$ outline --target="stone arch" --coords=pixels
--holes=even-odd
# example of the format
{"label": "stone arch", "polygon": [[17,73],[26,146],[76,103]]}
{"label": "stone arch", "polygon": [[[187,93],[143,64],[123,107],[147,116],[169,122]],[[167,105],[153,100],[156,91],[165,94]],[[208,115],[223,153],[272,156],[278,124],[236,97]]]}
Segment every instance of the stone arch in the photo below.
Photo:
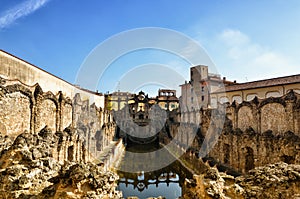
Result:
{"label": "stone arch", "polygon": [[6,87],[2,88],[2,92],[0,96],[0,117],[2,125],[2,133],[11,137],[14,138],[25,131],[31,132],[32,116],[32,109],[34,102],[31,91],[23,86],[19,84],[13,84],[15,85],[10,85]]}
{"label": "stone arch", "polygon": [[245,150],[245,171],[247,172],[255,167],[254,162],[254,152],[252,148],[250,147],[246,147]]}
{"label": "stone arch", "polygon": [[52,130],[52,132],[56,132],[57,131],[58,123],[58,102],[54,95],[50,92],[45,93],[45,94],[37,96],[37,110],[35,116],[36,114],[36,126],[35,131],[38,132],[43,128],[46,126]]}
{"label": "stone arch", "polygon": [[268,130],[272,130],[275,135],[281,134],[285,132],[287,130],[286,125],[286,117],[285,108],[282,104],[274,102],[270,102],[272,103],[268,103],[262,106],[260,110],[261,114],[261,132],[264,132]]}
{"label": "stone arch", "polygon": [[253,113],[252,107],[249,105],[245,105],[238,108],[238,110],[237,127],[244,131],[248,128],[251,127],[255,129],[255,117]]}

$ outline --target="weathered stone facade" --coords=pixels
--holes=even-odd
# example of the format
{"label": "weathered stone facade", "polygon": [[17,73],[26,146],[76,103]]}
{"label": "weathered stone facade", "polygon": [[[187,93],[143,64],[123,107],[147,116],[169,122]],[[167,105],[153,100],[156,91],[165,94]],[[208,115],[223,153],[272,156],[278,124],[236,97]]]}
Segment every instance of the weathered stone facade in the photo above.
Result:
{"label": "weathered stone facade", "polygon": [[0,130],[3,134],[8,135],[15,136],[22,132],[26,131],[30,131],[31,110],[30,105],[31,107],[30,98],[19,91],[13,92],[12,93],[8,92],[5,95],[2,90],[2,94],[0,98],[0,119],[1,117],[0,124]]}
{"label": "weathered stone facade", "polygon": [[291,131],[298,135],[299,131],[299,124],[300,119],[299,116],[299,112],[300,94],[296,93],[291,90],[289,93],[281,97],[276,98],[272,97],[261,100],[262,99],[255,98],[251,101],[247,102],[245,101],[240,104],[234,103],[227,106],[227,114],[228,118],[232,121],[233,128],[239,128],[243,131],[250,127],[254,129],[257,132],[262,133],[268,130],[272,130],[274,134],[278,135],[286,132],[287,131]]}
{"label": "weathered stone facade", "polygon": [[0,77],[11,80],[17,80],[27,85],[35,85],[38,83],[45,93],[49,91],[55,94],[60,92],[64,95],[62,96],[71,98],[76,93],[80,93],[83,100],[89,99],[91,103],[95,103],[97,107],[104,108],[104,96],[100,93],[80,88],[78,85],[74,85],[56,76],[45,71],[40,68],[21,59],[2,50],[0,50]]}
{"label": "weathered stone facade", "polygon": [[[217,125],[222,119],[222,114],[212,114],[214,110],[204,110],[180,113],[175,117],[175,122],[169,124],[170,134],[176,141],[183,150],[191,149],[196,155],[203,156],[203,146],[208,147],[209,151],[208,156],[213,158],[221,163],[233,168],[241,172],[246,172],[255,167],[266,165],[266,164],[281,161],[288,163],[300,164],[300,116],[300,95],[290,90],[289,93],[281,97],[274,98],[272,97],[262,100],[255,98],[252,101],[246,102],[221,105],[227,111],[224,115],[224,126]],[[218,134],[221,126],[220,137],[215,138]],[[211,119],[212,115],[216,115],[216,120]],[[189,140],[195,135],[194,141]]]}
{"label": "weathered stone facade", "polygon": [[0,78],[0,170],[0,198],[73,198],[121,198],[122,194],[115,190],[118,176],[108,171],[122,154],[122,142],[112,142],[115,134],[115,124],[109,111],[99,108],[94,104],[90,105],[88,100],[82,100],[81,95],[77,94],[72,98],[66,97],[61,93],[43,92],[42,88],[37,84],[33,86],[28,86],[17,80],[11,80]]}
{"label": "weathered stone facade", "polygon": [[62,148],[55,155],[59,161],[63,162],[64,160],[75,161],[89,161],[92,153],[95,156],[102,151],[104,147],[108,146],[113,139],[115,131],[115,126],[110,112],[101,108],[96,107],[94,104],[90,105],[88,100],[82,100],[80,94],[75,95],[73,99],[66,97],[60,92],[54,95],[51,91],[44,92],[38,84],[31,86],[26,85],[16,80],[9,80],[1,78],[0,93],[0,129],[2,134],[14,139],[19,135],[24,132],[35,134],[46,127],[53,132],[61,132],[68,127],[75,128],[78,132],[78,136],[70,138],[70,140],[63,140]]}

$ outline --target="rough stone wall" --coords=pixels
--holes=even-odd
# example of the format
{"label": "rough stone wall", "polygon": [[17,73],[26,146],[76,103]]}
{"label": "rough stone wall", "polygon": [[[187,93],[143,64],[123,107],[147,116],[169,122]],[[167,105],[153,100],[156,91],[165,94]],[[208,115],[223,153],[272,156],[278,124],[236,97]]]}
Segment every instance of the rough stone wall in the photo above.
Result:
{"label": "rough stone wall", "polygon": [[3,91],[1,95],[0,93],[0,119],[1,117],[0,124],[0,131],[5,135],[9,135],[16,136],[21,133],[25,131],[30,131],[30,122],[31,116],[30,103],[30,99],[25,95],[19,92],[9,93],[4,94]]}
{"label": "rough stone wall", "polygon": [[62,128],[60,129],[64,129],[72,124],[72,104],[68,103],[65,102],[62,106],[61,112],[62,110],[62,115],[65,117],[61,118],[62,125],[61,126]]}
{"label": "rough stone wall", "polygon": [[38,105],[37,110],[37,115],[36,127],[35,131],[39,132],[40,130],[46,126],[52,130],[52,131],[56,131],[57,127],[56,129],[57,122],[56,124],[57,114],[57,112],[58,110],[56,105],[55,102],[49,99],[45,99]]}
{"label": "rough stone wall", "polygon": [[230,133],[225,133],[220,136],[218,142],[210,152],[209,155],[219,161],[219,162],[227,164],[228,166],[236,169],[241,172],[246,172],[256,167],[265,165],[269,163],[273,163],[281,161],[288,163],[300,164],[300,137],[297,136],[290,132],[280,136],[276,136],[271,132],[266,133],[262,135],[248,129],[244,132],[237,130]]}
{"label": "rough stone wall", "polygon": [[[219,129],[218,120],[211,120],[213,110],[199,110],[200,115],[198,119],[200,123],[193,123],[195,112],[188,112],[178,113],[177,119],[174,123],[170,124],[170,133],[173,139],[175,139],[179,147],[185,147],[201,156],[203,152],[202,146],[213,146],[208,155],[228,167],[232,167],[241,172],[246,172],[256,167],[280,161],[291,163],[300,164],[300,95],[291,91],[282,97],[274,98],[273,97],[262,100],[256,98],[249,102],[243,102],[239,104],[234,103],[225,105],[226,112],[225,116],[224,126],[221,126],[222,130],[221,136],[215,139],[218,134],[214,133]],[[190,138],[191,132],[197,132],[193,142],[188,142]],[[199,129],[194,131],[192,126]],[[188,147],[186,143],[190,143]],[[188,117],[191,120],[187,121]]]}
{"label": "rough stone wall", "polygon": [[36,134],[46,127],[48,129],[53,132],[59,132],[63,133],[66,128],[72,128],[76,129],[76,136],[63,136],[61,140],[62,145],[57,152],[52,152],[58,161],[62,163],[66,160],[73,161],[82,161],[86,162],[97,155],[104,147],[108,146],[114,137],[115,131],[115,124],[112,119],[112,115],[109,111],[96,107],[95,104],[90,105],[88,100],[82,100],[79,93],[72,100],[66,97],[60,92],[54,94],[51,92],[43,92],[42,88],[37,84],[33,86],[28,86],[18,81],[2,79],[0,77],[0,129],[2,134],[6,135],[13,140],[19,135],[25,132]]}
{"label": "rough stone wall", "polygon": [[271,103],[264,105],[261,109],[261,132],[264,132],[268,130],[271,130],[276,133],[279,134],[286,131],[287,130],[286,125],[286,116],[285,109],[282,104],[276,103]]}
{"label": "rough stone wall", "polygon": [[231,115],[226,120],[222,135],[219,137],[218,142],[211,151],[209,155],[220,162],[236,169],[241,172],[246,172],[256,167],[265,165],[269,163],[273,163],[281,161],[288,163],[300,164],[300,152],[299,109],[300,95],[291,91],[287,95],[276,98],[268,98],[264,100],[259,100],[256,98],[250,102],[244,102],[239,105],[234,103],[227,106],[227,115]]}
{"label": "rough stone wall", "polygon": [[250,126],[255,128],[257,125],[255,123],[254,115],[253,115],[251,107],[247,106],[242,106],[238,111],[238,122],[237,120],[238,126],[239,128],[244,131],[245,130]]}
{"label": "rough stone wall", "polygon": [[300,95],[296,93],[291,90],[289,93],[281,97],[274,98],[274,97],[267,98],[262,100],[262,99],[255,98],[249,102],[245,102],[245,101],[240,104],[235,103],[227,104],[227,116],[232,122],[234,128],[238,128],[244,131],[245,130],[250,127],[254,129],[257,132],[261,134],[271,129],[273,133],[277,135],[283,134],[287,131],[291,131],[300,136],[299,129],[299,109]]}
{"label": "rough stone wall", "polygon": [[[69,127],[62,131],[52,133],[51,129],[46,127],[36,134],[26,132],[19,135],[13,142],[0,134],[0,177],[0,198],[20,198],[18,199],[30,198],[40,199],[49,198],[114,198],[112,199],[121,198],[121,193],[115,190],[116,184],[117,176],[106,169],[111,162],[106,162],[102,161],[97,164],[89,162],[85,163],[83,159],[85,155],[84,150],[80,150],[83,142],[83,140],[75,129]],[[109,153],[104,154],[107,160],[114,160],[118,157],[118,153],[122,155],[122,148],[112,148],[113,154]]]}
{"label": "rough stone wall", "polygon": [[71,98],[74,93],[80,93],[83,99],[90,99],[91,103],[95,103],[99,107],[104,108],[104,96],[102,95],[91,92],[84,89],[81,89],[53,75],[31,64],[4,51],[0,50],[0,77],[11,80],[18,80],[23,83],[27,85],[34,85],[38,83],[45,92],[49,91],[55,94],[61,92],[66,97]]}

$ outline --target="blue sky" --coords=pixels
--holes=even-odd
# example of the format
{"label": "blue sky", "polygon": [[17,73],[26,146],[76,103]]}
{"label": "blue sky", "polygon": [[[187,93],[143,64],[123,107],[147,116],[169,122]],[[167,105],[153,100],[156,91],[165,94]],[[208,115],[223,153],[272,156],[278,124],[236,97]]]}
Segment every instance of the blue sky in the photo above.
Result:
{"label": "blue sky", "polygon": [[[300,43],[300,0],[268,0],[258,1],[218,0],[212,1],[190,0],[185,1],[171,0],[93,0],[86,1],[55,0],[0,0],[0,48],[42,68],[72,83],[76,81],[77,72],[87,55],[99,44],[110,37],[121,32],[135,28],[152,27],[161,27],[178,31],[196,40],[203,47],[214,62],[219,73],[229,79],[241,82],[300,73],[300,53],[299,49]],[[108,90],[127,89],[118,84],[120,76],[137,65],[146,64],[151,62],[160,63],[173,67],[188,80],[189,64],[171,55],[150,52],[132,53],[127,57],[117,60],[108,74],[104,75],[103,80],[98,87],[100,91],[104,92]]]}

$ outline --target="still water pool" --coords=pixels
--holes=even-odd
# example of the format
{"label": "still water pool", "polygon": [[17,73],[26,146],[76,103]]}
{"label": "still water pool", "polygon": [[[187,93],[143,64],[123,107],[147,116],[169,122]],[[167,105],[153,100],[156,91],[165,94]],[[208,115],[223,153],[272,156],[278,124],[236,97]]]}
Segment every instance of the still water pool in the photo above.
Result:
{"label": "still water pool", "polygon": [[[145,172],[141,170],[136,172],[131,172],[117,171],[120,178],[118,182],[118,190],[123,191],[123,197],[126,198],[130,196],[136,196],[141,199],[150,197],[154,197],[163,196],[168,199],[175,199],[181,196],[182,192],[182,186],[184,182],[185,178],[192,178],[192,174],[183,166],[177,160],[165,167],[154,171]],[[139,147],[129,149],[131,152],[135,150],[141,152]],[[137,162],[129,162],[134,165],[141,164],[141,162],[147,162],[142,160],[143,161]],[[150,161],[161,161],[161,159],[156,159],[154,158]],[[143,150],[148,147],[143,146]],[[126,151],[125,154],[126,157]]]}

